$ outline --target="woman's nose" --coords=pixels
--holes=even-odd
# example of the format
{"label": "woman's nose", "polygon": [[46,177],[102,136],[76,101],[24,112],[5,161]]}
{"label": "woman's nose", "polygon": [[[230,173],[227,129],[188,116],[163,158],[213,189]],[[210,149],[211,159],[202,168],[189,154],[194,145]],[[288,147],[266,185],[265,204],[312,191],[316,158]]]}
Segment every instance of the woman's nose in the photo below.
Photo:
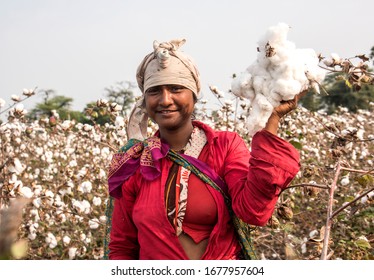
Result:
{"label": "woman's nose", "polygon": [[164,106],[170,105],[173,101],[172,98],[171,93],[168,89],[168,88],[164,87],[166,88],[162,88],[161,92],[160,101],[159,103]]}

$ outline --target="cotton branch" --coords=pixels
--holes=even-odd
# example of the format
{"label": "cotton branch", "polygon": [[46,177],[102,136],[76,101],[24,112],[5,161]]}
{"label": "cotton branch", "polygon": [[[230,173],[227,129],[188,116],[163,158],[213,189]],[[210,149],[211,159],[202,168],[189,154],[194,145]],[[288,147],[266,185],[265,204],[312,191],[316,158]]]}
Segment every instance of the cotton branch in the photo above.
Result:
{"label": "cotton branch", "polygon": [[373,170],[366,171],[343,167],[341,161],[339,160],[336,167],[336,170],[333,182],[330,188],[327,215],[323,245],[321,257],[322,261],[328,259],[327,253],[329,241],[332,222],[334,217],[349,206],[351,205],[369,193],[374,190],[374,188],[372,188],[354,199],[354,200],[342,206],[333,212],[334,192],[337,186],[337,182],[341,171],[346,171],[360,173],[369,174],[373,173]]}
{"label": "cotton branch", "polygon": [[5,109],[1,111],[0,110],[0,115],[8,111],[18,104],[26,100],[35,94],[36,87],[34,90],[30,91],[28,92],[30,93],[25,93],[25,90],[24,93],[25,97],[22,99],[16,101],[12,104],[8,106],[9,107]]}
{"label": "cotton branch", "polygon": [[314,187],[324,189],[330,189],[330,187],[326,185],[315,184],[309,183],[304,183],[300,184],[297,184],[289,186],[285,188],[281,191],[281,193],[286,190],[291,188],[302,187]]}
{"label": "cotton branch", "polygon": [[374,187],[370,189],[359,196],[355,198],[355,199],[348,203],[342,206],[333,213],[332,214],[330,218],[331,219],[333,219],[335,216],[348,207],[353,204],[357,201],[371,192],[374,191]]}
{"label": "cotton branch", "polygon": [[374,170],[360,170],[354,169],[343,167],[341,167],[341,170],[352,172],[367,174],[374,174]]}

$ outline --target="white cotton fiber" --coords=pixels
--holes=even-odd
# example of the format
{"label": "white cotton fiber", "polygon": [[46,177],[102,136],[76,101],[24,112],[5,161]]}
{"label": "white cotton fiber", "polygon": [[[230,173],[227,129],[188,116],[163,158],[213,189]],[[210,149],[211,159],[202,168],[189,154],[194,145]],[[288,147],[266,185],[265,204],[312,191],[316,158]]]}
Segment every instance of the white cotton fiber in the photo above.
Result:
{"label": "white cotton fiber", "polygon": [[287,35],[290,28],[286,23],[279,23],[278,25],[270,27],[262,38],[258,41],[258,55],[256,60],[244,71],[235,77],[232,82],[231,89],[235,95],[246,99],[252,109],[247,119],[248,130],[251,135],[265,127],[268,119],[272,112],[273,108],[279,105],[282,100],[291,100],[302,91],[308,88],[313,88],[319,93],[318,84],[323,81],[326,71],[319,67],[319,57],[313,49],[297,49],[295,44],[287,40]]}

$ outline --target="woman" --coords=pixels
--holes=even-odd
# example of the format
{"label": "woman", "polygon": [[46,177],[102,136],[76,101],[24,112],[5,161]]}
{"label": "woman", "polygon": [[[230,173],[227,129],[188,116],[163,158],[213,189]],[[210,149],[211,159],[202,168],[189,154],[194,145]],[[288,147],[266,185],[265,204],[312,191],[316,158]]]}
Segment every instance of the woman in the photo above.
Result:
{"label": "woman", "polygon": [[[199,73],[192,60],[178,49],[185,41],[176,40],[166,43],[154,43],[154,51],[145,57],[137,71],[137,81],[143,95],[136,105],[129,119],[128,132],[130,141],[118,154],[114,155],[109,174],[109,190],[115,201],[112,216],[109,249],[109,259],[239,259],[241,255],[241,248],[234,230],[229,210],[221,193],[202,180],[200,174],[210,174],[222,179],[229,195],[235,215],[247,223],[261,226],[265,225],[272,214],[280,191],[287,186],[299,170],[299,155],[292,145],[276,136],[279,120],[284,115],[296,107],[297,100],[287,101],[276,108],[269,119],[265,129],[253,136],[250,153],[244,142],[237,133],[225,131],[216,131],[203,123],[191,119],[200,89]],[[180,155],[198,168],[198,174],[178,164],[171,155]],[[159,129],[155,136],[146,139],[146,130],[148,117],[158,125]]]}

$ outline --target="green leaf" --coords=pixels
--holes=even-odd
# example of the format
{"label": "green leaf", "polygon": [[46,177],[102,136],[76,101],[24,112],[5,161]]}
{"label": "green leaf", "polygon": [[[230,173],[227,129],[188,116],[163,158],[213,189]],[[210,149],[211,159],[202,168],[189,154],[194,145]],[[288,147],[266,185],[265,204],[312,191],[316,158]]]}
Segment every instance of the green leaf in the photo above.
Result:
{"label": "green leaf", "polygon": [[350,88],[352,88],[352,84],[347,80],[345,80],[345,84]]}
{"label": "green leaf", "polygon": [[287,223],[283,225],[283,230],[286,232],[291,232],[293,230],[294,226],[294,224],[292,223]]}
{"label": "green leaf", "polygon": [[366,174],[356,179],[357,182],[363,187],[367,187],[369,185],[374,183],[374,179],[373,176],[369,175],[370,174]]}
{"label": "green leaf", "polygon": [[366,240],[362,239],[357,239],[359,240],[355,241],[355,243],[359,248],[364,249],[371,249],[371,247],[370,243]]}
{"label": "green leaf", "polygon": [[291,144],[297,149],[300,150],[302,149],[302,144],[301,143],[294,140],[291,140],[290,143]]}

